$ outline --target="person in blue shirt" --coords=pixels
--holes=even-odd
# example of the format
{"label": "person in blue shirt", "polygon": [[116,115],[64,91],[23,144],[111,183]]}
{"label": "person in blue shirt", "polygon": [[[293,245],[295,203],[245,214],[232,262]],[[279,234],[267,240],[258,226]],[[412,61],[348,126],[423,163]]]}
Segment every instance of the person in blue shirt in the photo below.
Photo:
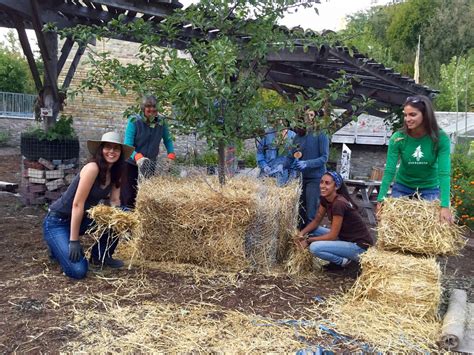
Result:
{"label": "person in blue shirt", "polygon": [[124,143],[135,147],[135,150],[126,162],[125,169],[126,178],[122,186],[121,193],[121,200],[124,205],[129,208],[134,208],[137,190],[139,167],[148,166],[155,162],[159,153],[160,145],[162,140],[168,153],[167,157],[170,162],[176,158],[173,142],[168,127],[164,121],[164,116],[158,114],[157,107],[157,99],[153,96],[147,96],[142,101],[140,114],[130,116],[126,127]]}
{"label": "person in blue shirt", "polygon": [[[305,226],[313,220],[319,207],[320,191],[320,182],[321,178],[326,172],[326,165],[329,155],[329,139],[324,133],[317,131],[312,128],[316,115],[314,110],[306,110],[304,119],[306,128],[300,127],[295,127],[296,135],[293,140],[293,155],[297,160],[295,166],[301,172],[302,178],[302,193],[300,199],[300,218],[303,226]],[[323,112],[318,112],[318,116],[323,115]]]}
{"label": "person in blue shirt", "polygon": [[[260,169],[259,177],[273,177],[278,179],[276,180],[282,184],[289,180],[289,169],[293,160],[288,157],[291,147],[291,143],[296,134],[292,131],[285,127],[279,130],[276,126],[267,129],[264,136],[257,141],[257,151],[256,156],[257,164]],[[283,122],[279,123],[283,126]]]}

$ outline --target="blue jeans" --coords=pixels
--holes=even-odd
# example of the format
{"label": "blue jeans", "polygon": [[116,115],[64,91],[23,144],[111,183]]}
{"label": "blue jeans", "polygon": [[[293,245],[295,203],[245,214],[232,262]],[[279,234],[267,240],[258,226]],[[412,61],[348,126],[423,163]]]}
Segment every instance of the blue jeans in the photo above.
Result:
{"label": "blue jeans", "polygon": [[320,178],[318,179],[303,179],[302,187],[302,191],[300,199],[300,205],[299,214],[304,226],[310,223],[315,217],[317,211],[319,207],[320,197]]}
{"label": "blue jeans", "polygon": [[391,196],[397,198],[408,196],[412,196],[416,193],[418,193],[420,197],[425,200],[431,201],[439,199],[440,191],[438,187],[434,188],[421,188],[415,189],[411,188],[399,183],[394,183],[392,187],[392,191]]}
{"label": "blue jeans", "polygon": [[[70,218],[63,218],[48,214],[45,218],[43,224],[43,233],[44,239],[50,250],[51,256],[58,261],[64,273],[68,276],[75,279],[81,279],[86,276],[88,269],[88,264],[87,259],[83,258],[76,262],[72,262],[69,258],[70,222]],[[118,238],[108,243],[109,235],[105,233],[96,244],[92,247],[91,256],[95,259],[101,258],[106,252],[108,257],[112,255],[118,243]],[[81,223],[79,235],[83,235],[93,222],[90,218],[84,217]]]}
{"label": "blue jeans", "polygon": [[[360,255],[366,251],[355,243],[338,240],[332,241],[315,241],[310,244],[309,249],[313,255],[321,259],[338,265],[342,265],[343,257],[358,262]],[[311,236],[319,236],[329,232],[329,228],[319,227],[311,233]]]}

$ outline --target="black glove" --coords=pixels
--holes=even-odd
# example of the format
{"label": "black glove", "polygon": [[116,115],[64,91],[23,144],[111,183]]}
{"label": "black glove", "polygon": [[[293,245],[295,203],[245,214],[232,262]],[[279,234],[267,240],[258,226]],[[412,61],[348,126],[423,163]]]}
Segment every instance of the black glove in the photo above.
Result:
{"label": "black glove", "polygon": [[69,257],[70,261],[74,262],[78,262],[84,255],[82,247],[79,240],[74,240],[76,241],[70,241],[69,244]]}

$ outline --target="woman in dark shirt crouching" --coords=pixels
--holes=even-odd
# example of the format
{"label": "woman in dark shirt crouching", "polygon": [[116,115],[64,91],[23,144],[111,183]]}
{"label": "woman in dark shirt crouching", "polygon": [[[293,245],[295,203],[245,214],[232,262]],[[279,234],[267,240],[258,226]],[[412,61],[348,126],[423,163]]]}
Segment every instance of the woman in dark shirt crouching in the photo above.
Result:
{"label": "woman in dark shirt crouching", "polygon": [[[374,242],[365,223],[357,210],[357,206],[352,200],[342,178],[339,173],[331,171],[327,171],[320,180],[321,200],[320,204],[316,217],[305,228],[298,232],[297,237],[298,243],[304,248],[309,247],[310,253],[323,260],[330,262],[325,268],[332,269],[344,268],[353,261],[358,262],[360,255],[366,251],[368,247],[372,246]],[[323,218],[326,214],[331,222],[331,228],[318,227]]]}
{"label": "woman in dark shirt crouching", "polygon": [[[111,206],[120,206],[120,191],[122,171],[124,160],[130,156],[135,148],[121,143],[120,135],[115,132],[108,132],[103,135],[100,141],[88,140],[87,145],[89,151],[93,156],[90,162],[83,166],[79,174],[75,177],[65,193],[51,205],[43,224],[44,239],[48,246],[52,258],[58,261],[66,275],[75,279],[85,278],[88,268],[88,263],[85,258],[79,237],[84,234],[92,222],[85,213],[88,209],[98,204],[103,199],[110,198]],[[104,234],[91,250],[91,262],[115,268],[123,267],[123,261],[111,258],[118,241],[108,242],[108,234]]]}

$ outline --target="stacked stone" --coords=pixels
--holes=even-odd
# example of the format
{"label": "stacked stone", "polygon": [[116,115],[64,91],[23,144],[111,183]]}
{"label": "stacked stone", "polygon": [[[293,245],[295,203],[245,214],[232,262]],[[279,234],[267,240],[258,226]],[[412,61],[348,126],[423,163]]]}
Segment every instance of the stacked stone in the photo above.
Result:
{"label": "stacked stone", "polygon": [[26,205],[40,205],[53,202],[58,199],[67,188],[72,181],[74,177],[79,171],[77,158],[62,160],[53,160],[51,161],[41,158],[36,161],[23,158],[22,165],[22,179],[20,193],[22,202]]}

